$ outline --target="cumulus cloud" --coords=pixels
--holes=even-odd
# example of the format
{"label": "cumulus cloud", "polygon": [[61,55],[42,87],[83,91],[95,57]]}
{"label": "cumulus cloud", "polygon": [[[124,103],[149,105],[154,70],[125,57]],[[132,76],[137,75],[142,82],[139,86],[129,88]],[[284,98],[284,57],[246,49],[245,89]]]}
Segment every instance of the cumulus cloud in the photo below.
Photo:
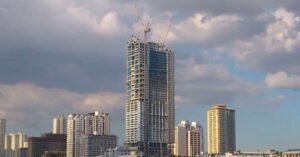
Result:
{"label": "cumulus cloud", "polygon": [[249,95],[253,95],[258,94],[261,90],[260,86],[250,82],[242,80],[242,79],[230,73],[226,66],[219,64],[204,63],[198,62],[193,58],[178,61],[177,71],[176,76],[177,80],[176,89],[177,93],[176,100],[178,105],[210,105],[216,103],[231,103],[240,97]]}
{"label": "cumulus cloud", "polygon": [[[75,2],[76,1],[60,0],[50,0],[45,2],[48,4],[53,6],[51,7],[59,8],[61,9],[61,13],[70,18],[71,18],[80,24],[82,24],[93,31],[101,35],[118,36],[122,35],[126,31],[126,27],[121,21],[119,17],[123,14],[128,10],[126,3],[122,6],[118,6],[119,3],[116,3],[113,8],[109,1],[105,0],[100,2],[94,0],[87,2],[83,1],[79,1]],[[123,8],[121,9],[115,9],[117,8]]]}
{"label": "cumulus cloud", "polygon": [[115,109],[121,108],[124,106],[125,102],[125,94],[121,93],[104,92],[100,92],[98,93],[92,94],[88,94],[84,96],[83,100],[79,103],[80,104],[73,107],[77,109],[77,110],[86,111],[90,110],[91,109],[103,108],[105,110],[106,107],[108,111],[112,111]]}
{"label": "cumulus cloud", "polygon": [[230,74],[224,65],[219,64],[207,63],[202,64],[197,62],[194,58],[188,58],[190,59],[183,60],[179,60],[178,63],[182,66],[179,66],[178,71],[179,71],[178,76],[178,81],[181,82],[195,81],[196,80],[208,78],[213,78],[221,80],[227,80],[231,78],[231,76]]}
{"label": "cumulus cloud", "polygon": [[[74,113],[81,113],[92,112],[96,110],[101,110],[105,112],[109,112],[113,115],[118,116],[119,115],[118,110],[123,108],[124,104],[124,94],[120,93],[106,92],[100,92],[87,94],[83,94],[62,89],[54,88],[45,88],[34,85],[30,83],[19,83],[11,85],[0,84],[0,102],[1,106],[0,111],[0,117],[4,117],[8,119],[11,126],[14,126],[14,128],[19,127],[23,129],[33,131],[29,128],[41,129],[45,126],[44,122],[50,121],[52,117],[56,115],[61,113],[65,114]],[[43,131],[49,131],[48,129]]]}
{"label": "cumulus cloud", "polygon": [[190,14],[201,11],[204,12],[216,15],[225,14],[239,14],[245,16],[254,16],[259,14],[265,11],[266,7],[271,8],[276,8],[279,6],[287,8],[294,11],[299,11],[296,6],[299,6],[300,2],[296,0],[290,0],[286,1],[278,0],[251,1],[229,0],[224,1],[214,0],[191,0],[187,1],[175,0],[169,1],[171,0],[160,1],[162,0],[153,0],[151,1],[146,1],[147,5],[148,5],[155,9],[155,11],[168,10],[175,12],[178,12],[183,15]]}
{"label": "cumulus cloud", "polygon": [[[232,34],[239,30],[239,23],[243,19],[237,15],[223,14],[225,15],[212,16],[202,13],[197,13],[184,20],[176,22],[177,21],[173,21],[172,25],[171,30],[168,37],[168,42],[180,43],[184,42],[205,44],[209,43],[210,44],[214,43],[216,44],[220,42],[224,42],[228,40],[228,38],[233,38]],[[166,22],[167,20],[161,21],[153,24],[153,36],[159,37],[166,33],[168,27],[170,22]]]}
{"label": "cumulus cloud", "polygon": [[94,31],[100,34],[111,35],[117,35],[121,33],[122,33],[121,24],[118,20],[118,16],[117,12],[113,11],[108,12],[101,18],[103,19],[97,19],[97,17],[90,13],[86,10],[85,9],[73,6],[70,6],[66,9],[67,13],[68,13],[73,16],[80,22],[84,23]]}
{"label": "cumulus cloud", "polygon": [[271,53],[285,53],[283,52],[289,53],[294,51],[296,46],[299,46],[296,44],[300,42],[300,33],[297,27],[300,23],[300,16],[296,16],[294,13],[286,11],[286,10],[281,8],[272,13],[275,18],[275,22],[269,25],[266,30],[266,36],[262,39],[266,42],[265,48],[266,52]]}
{"label": "cumulus cloud", "polygon": [[266,79],[265,77],[265,82],[267,86],[267,87],[274,88],[290,88],[299,89],[300,87],[300,75],[289,75],[285,72],[279,72],[275,73],[267,74]]}
{"label": "cumulus cloud", "polygon": [[241,66],[247,66],[252,68],[256,68],[272,72],[280,70],[288,71],[295,70],[295,65],[299,62],[296,62],[294,58],[299,56],[300,30],[299,26],[300,22],[300,17],[294,13],[280,7],[271,14],[272,20],[266,20],[267,24],[263,33],[259,34],[254,34],[250,37],[246,39],[240,40],[235,40],[230,44],[217,48],[218,51],[222,51],[233,56]]}
{"label": "cumulus cloud", "polygon": [[108,90],[114,92],[123,90],[123,86],[122,82],[125,77],[125,72],[122,67],[126,66],[125,57],[125,48],[128,37],[122,31],[119,18],[120,14],[119,10],[114,10],[110,3],[99,5],[99,0],[96,5],[101,12],[96,12],[89,8],[93,4],[78,4],[74,1],[60,0],[49,0],[43,1],[35,0],[31,0],[27,2],[20,2],[15,0],[9,1],[1,1],[0,10],[0,21],[6,21],[0,25],[0,83],[9,84],[13,84],[24,81],[31,82],[39,86],[53,88],[61,88],[78,92],[95,92],[100,90],[104,91]]}

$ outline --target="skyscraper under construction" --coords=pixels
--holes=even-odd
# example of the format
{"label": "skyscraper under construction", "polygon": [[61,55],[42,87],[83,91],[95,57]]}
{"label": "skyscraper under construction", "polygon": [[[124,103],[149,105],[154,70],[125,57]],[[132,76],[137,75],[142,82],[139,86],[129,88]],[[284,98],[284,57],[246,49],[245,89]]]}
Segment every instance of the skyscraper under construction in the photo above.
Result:
{"label": "skyscraper under construction", "polygon": [[127,90],[126,113],[126,144],[136,147],[143,152],[145,156],[168,156],[168,144],[174,143],[175,110],[174,93],[174,53],[170,49],[166,49],[157,43],[142,41],[136,37],[132,36],[127,45]]}

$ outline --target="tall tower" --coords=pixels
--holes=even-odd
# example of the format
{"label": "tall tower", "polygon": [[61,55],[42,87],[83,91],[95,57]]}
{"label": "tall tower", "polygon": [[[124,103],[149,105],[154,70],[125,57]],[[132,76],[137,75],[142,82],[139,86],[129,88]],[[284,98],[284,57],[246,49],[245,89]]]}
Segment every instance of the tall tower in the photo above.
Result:
{"label": "tall tower", "polygon": [[151,156],[166,156],[168,153],[167,149],[169,144],[173,143],[174,141],[175,113],[174,92],[174,53],[168,49],[161,49],[158,43],[147,42],[146,45],[136,37],[132,37],[128,42],[127,47],[127,90],[126,113],[126,143],[131,146],[135,146],[146,155]]}
{"label": "tall tower", "polygon": [[66,134],[66,118],[62,115],[59,116],[54,118],[53,119],[53,129],[52,133],[55,134]]}
{"label": "tall tower", "polygon": [[0,119],[0,156],[2,156],[0,157],[5,156],[5,152],[4,148],[5,140],[6,126],[6,120],[4,119]]}
{"label": "tall tower", "polygon": [[223,154],[227,152],[233,152],[236,150],[236,146],[235,125],[235,110],[227,108],[225,105],[221,104],[217,104],[212,107],[207,111],[207,115],[208,141],[208,153],[211,154]]}

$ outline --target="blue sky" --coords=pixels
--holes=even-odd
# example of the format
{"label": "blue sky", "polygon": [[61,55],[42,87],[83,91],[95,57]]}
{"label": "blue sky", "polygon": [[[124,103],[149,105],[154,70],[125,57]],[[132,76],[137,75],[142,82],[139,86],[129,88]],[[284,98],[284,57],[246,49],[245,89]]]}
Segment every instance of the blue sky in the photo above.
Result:
{"label": "blue sky", "polygon": [[213,0],[191,0],[187,1],[175,0],[162,1],[158,0],[146,1],[116,0],[30,0],[26,1],[12,0],[5,0],[0,3],[0,118],[7,118],[8,132],[25,131],[29,136],[51,131],[51,118],[59,114],[83,113],[99,110],[111,113],[112,132],[120,136],[120,143],[124,140],[125,79],[126,63],[126,43],[132,34],[142,38],[143,33],[141,25],[134,11],[134,5],[138,6],[143,20],[150,21],[152,30],[149,36],[149,40],[156,41],[164,36],[173,16],[175,17],[167,41],[167,47],[175,50],[176,113],[176,124],[182,120],[199,121],[206,129],[206,110],[215,103],[223,103],[236,110],[237,148],[241,150],[250,151],[271,149],[286,150],[290,148],[300,148],[299,124],[300,82],[300,1],[294,0],[276,0],[252,1],[230,0],[225,1]]}

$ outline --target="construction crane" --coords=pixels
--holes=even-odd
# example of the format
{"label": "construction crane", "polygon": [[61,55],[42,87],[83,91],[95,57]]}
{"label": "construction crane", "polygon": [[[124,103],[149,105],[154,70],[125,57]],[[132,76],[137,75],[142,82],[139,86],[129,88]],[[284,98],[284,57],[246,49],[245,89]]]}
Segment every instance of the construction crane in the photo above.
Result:
{"label": "construction crane", "polygon": [[[148,33],[151,31],[150,26],[150,22],[146,22],[148,23],[146,25],[142,18],[137,6],[138,5],[134,5],[135,12],[137,17],[138,17],[138,19],[142,25],[143,26],[144,36],[144,49],[146,52],[146,45],[148,44],[147,37]],[[172,26],[175,18],[174,17],[173,15],[171,19],[165,35],[164,36],[162,41],[159,40],[158,43],[159,43],[159,47],[163,50],[165,46],[166,41]]]}
{"label": "construction crane", "polygon": [[160,42],[159,40],[159,44],[162,50],[163,50],[166,45],[165,44],[170,31],[173,24],[175,18],[174,17],[173,15],[171,19],[168,27],[165,35],[162,41]]}
{"label": "construction crane", "polygon": [[150,22],[146,22],[148,23],[146,25],[143,20],[137,7],[137,5],[134,5],[136,15],[141,23],[142,24],[144,31],[143,29],[144,33],[144,50],[146,50],[146,44],[148,43],[147,38],[147,34],[151,31],[150,26]]}

